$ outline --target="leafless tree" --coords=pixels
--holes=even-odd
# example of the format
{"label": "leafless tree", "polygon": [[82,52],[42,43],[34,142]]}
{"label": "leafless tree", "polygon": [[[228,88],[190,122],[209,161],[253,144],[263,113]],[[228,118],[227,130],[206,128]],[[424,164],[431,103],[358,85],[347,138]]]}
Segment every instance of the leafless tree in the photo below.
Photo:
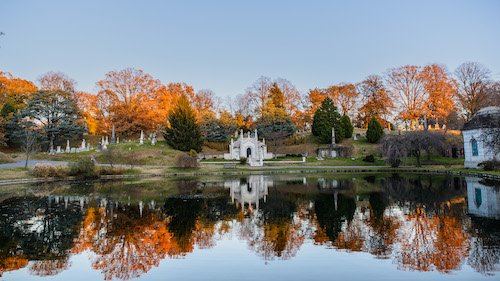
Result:
{"label": "leafless tree", "polygon": [[487,88],[490,71],[486,67],[479,63],[475,62],[467,62],[462,64],[456,69],[455,74],[458,84],[457,99],[466,121],[470,120],[481,107],[488,105],[488,101]]}
{"label": "leafless tree", "polygon": [[76,82],[75,80],[69,77],[65,74],[61,72],[55,72],[51,71],[44,74],[38,79],[38,81],[42,90],[53,90],[51,91],[58,90],[73,93],[75,92]]}
{"label": "leafless tree", "polygon": [[272,80],[268,77],[262,76],[256,80],[246,91],[246,95],[253,105],[253,107],[257,112],[261,114],[261,112],[265,105],[269,95],[269,91],[272,85]]}

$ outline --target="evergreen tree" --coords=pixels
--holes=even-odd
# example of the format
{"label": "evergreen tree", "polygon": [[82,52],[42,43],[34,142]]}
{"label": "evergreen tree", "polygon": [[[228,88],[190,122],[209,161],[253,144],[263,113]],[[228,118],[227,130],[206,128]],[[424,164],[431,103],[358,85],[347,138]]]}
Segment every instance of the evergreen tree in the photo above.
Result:
{"label": "evergreen tree", "polygon": [[342,124],[344,131],[344,137],[347,138],[351,138],[353,134],[353,131],[354,129],[350,119],[347,115],[343,115],[341,119]]}
{"label": "evergreen tree", "polygon": [[384,136],[384,132],[382,127],[378,121],[375,116],[373,116],[368,125],[368,127],[366,135],[368,142],[372,143],[376,143]]}
{"label": "evergreen tree", "polygon": [[331,138],[332,128],[336,129],[335,130],[335,139],[336,143],[340,143],[344,138],[344,129],[343,125],[341,121],[341,117],[338,111],[331,98],[328,97],[324,99],[321,105],[315,113],[313,118],[312,131],[313,135],[317,137],[318,141],[321,143],[331,143],[332,139]]}
{"label": "evergreen tree", "polygon": [[[54,149],[55,145],[60,144],[64,144],[67,139],[81,138],[84,131],[83,121],[72,94],[58,90],[53,91],[41,91],[35,92],[28,102],[25,108],[19,111],[13,119],[18,121],[26,119],[32,120],[40,129],[42,143],[47,144],[50,151]],[[19,126],[13,126],[15,130]]]}
{"label": "evergreen tree", "polygon": [[177,104],[170,113],[168,118],[169,126],[164,132],[164,136],[168,144],[177,150],[186,151],[194,150],[200,152],[202,148],[203,141],[200,128],[196,122],[196,116],[194,111],[190,104],[186,95],[181,95]]}

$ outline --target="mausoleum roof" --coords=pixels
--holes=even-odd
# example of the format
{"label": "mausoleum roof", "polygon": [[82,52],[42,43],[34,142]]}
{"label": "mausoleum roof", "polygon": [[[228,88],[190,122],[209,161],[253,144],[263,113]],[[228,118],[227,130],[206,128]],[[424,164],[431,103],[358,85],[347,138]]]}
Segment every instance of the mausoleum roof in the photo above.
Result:
{"label": "mausoleum roof", "polygon": [[486,107],[479,110],[473,118],[466,123],[464,125],[462,130],[467,131],[465,130],[470,130],[486,128],[500,128],[500,107],[490,106],[491,107]]}

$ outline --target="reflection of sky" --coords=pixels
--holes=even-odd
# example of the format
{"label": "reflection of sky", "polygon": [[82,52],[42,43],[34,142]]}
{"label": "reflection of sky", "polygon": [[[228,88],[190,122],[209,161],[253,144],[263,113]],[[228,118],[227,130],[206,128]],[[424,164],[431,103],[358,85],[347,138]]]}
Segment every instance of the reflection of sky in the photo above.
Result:
{"label": "reflection of sky", "polygon": [[[380,260],[367,253],[351,253],[335,251],[321,247],[316,246],[309,242],[304,244],[295,258],[288,260],[277,260],[267,263],[259,257],[249,252],[246,242],[226,237],[218,242],[215,247],[207,250],[197,250],[182,259],[163,259],[158,267],[154,267],[148,272],[142,275],[140,280],[368,280],[469,280],[489,279],[464,264],[459,274],[444,275],[438,272],[413,272],[396,270],[391,260]],[[90,259],[93,255],[89,252],[85,252],[70,258],[71,267],[57,275],[50,278],[50,280],[84,281],[95,280],[102,280],[102,276],[99,271],[89,270],[91,266]],[[17,280],[21,281],[34,280],[39,278],[29,274],[29,270],[25,268],[18,271],[4,273],[4,280]]]}

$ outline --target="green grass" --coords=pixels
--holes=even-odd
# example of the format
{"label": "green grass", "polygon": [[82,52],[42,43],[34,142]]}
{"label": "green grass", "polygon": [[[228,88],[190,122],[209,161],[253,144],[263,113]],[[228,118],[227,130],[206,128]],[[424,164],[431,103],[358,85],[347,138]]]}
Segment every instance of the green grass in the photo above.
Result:
{"label": "green grass", "polygon": [[354,160],[351,158],[329,158],[322,160],[318,160],[314,157],[308,157],[306,163],[307,165],[318,166],[385,166],[384,161],[378,158],[376,158],[375,162],[368,162],[362,161],[362,158],[354,158]]}
{"label": "green grass", "polygon": [[180,152],[173,149],[163,141],[160,141],[154,146],[150,144],[145,144],[141,145],[137,142],[130,142],[117,144],[108,146],[108,150],[99,152],[95,151],[75,153],[64,153],[53,155],[46,153],[37,153],[33,155],[33,159],[37,159],[74,162],[84,158],[88,158],[94,155],[98,163],[107,164],[114,163],[112,164],[139,165],[151,165],[170,166],[174,165],[175,156]]}

